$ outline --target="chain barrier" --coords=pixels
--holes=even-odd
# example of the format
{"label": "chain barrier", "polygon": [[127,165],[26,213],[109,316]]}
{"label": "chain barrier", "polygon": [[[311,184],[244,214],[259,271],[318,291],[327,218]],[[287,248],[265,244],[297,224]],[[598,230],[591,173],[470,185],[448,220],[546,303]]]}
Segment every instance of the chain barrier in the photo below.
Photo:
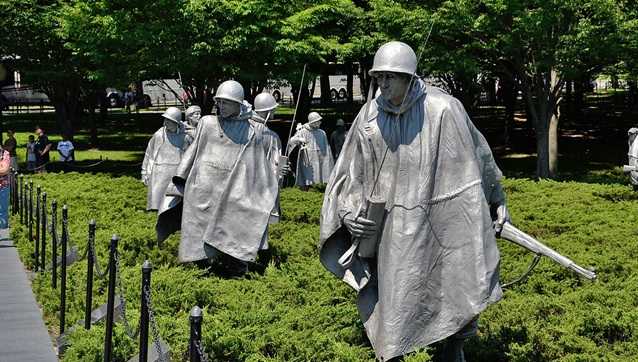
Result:
{"label": "chain barrier", "polygon": [[162,350],[161,341],[158,327],[155,319],[155,315],[152,303],[150,288],[146,286],[143,291],[145,295],[147,301],[147,305],[152,336],[153,338],[153,343],[158,353],[158,361],[163,362],[168,362],[164,357]]}
{"label": "chain barrier", "polygon": [[89,243],[89,248],[91,248],[91,253],[93,260],[94,270],[96,274],[99,279],[104,279],[107,277],[110,270],[110,265],[107,265],[106,269],[104,271],[99,265],[99,263],[94,243],[95,242],[91,241]]}
{"label": "chain barrier", "polygon": [[199,356],[201,362],[208,362],[208,358],[206,354],[202,345],[201,341],[197,341],[196,344],[197,352]]}
{"label": "chain barrier", "polygon": [[120,264],[119,252],[114,253],[115,265],[115,269],[117,285],[116,286],[118,293],[120,297],[122,309],[122,318],[125,328],[125,332],[130,338],[135,339],[138,337],[140,330],[140,326],[139,322],[135,329],[131,328],[131,325],[127,318],[126,311],[126,299],[122,285],[121,278],[120,268]]}

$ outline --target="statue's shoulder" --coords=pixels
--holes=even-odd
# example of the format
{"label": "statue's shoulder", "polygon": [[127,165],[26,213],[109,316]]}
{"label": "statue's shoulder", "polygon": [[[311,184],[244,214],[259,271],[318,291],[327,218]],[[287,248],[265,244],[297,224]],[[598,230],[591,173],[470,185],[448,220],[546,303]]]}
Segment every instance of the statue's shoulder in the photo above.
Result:
{"label": "statue's shoulder", "polygon": [[199,120],[198,127],[211,128],[215,128],[218,126],[219,122],[217,116],[213,115],[208,115],[203,117]]}
{"label": "statue's shoulder", "polygon": [[427,86],[426,91],[426,95],[424,98],[425,107],[431,113],[442,113],[454,109],[458,109],[459,107],[465,111],[465,110],[461,102],[456,98],[444,90],[438,87],[432,86]]}

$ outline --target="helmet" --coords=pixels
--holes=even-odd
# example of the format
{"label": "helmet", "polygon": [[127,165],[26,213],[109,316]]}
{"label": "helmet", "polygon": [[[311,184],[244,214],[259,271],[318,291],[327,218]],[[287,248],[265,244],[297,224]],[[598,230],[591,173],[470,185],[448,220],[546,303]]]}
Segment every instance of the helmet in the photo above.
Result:
{"label": "helmet", "polygon": [[224,99],[239,103],[242,103],[244,100],[244,91],[242,85],[238,82],[233,80],[229,80],[220,84],[216,91],[214,98],[216,100],[220,99]]}
{"label": "helmet", "polygon": [[261,93],[255,97],[254,102],[254,111],[259,112],[265,112],[274,110],[278,105],[275,99],[271,94],[267,93]]}
{"label": "helmet", "polygon": [[390,42],[383,44],[377,51],[374,57],[373,66],[369,73],[371,75],[376,72],[391,72],[402,73],[411,75],[415,74],[417,67],[417,56],[411,47],[403,42],[395,41],[390,41]]}
{"label": "helmet", "polygon": [[336,122],[336,126],[343,126],[341,127],[345,126],[345,123],[343,119],[338,119]]}
{"label": "helmet", "polygon": [[166,109],[166,111],[162,114],[162,118],[163,117],[177,123],[181,123],[182,118],[182,114],[179,108],[175,107],[170,107]]}
{"label": "helmet", "polygon": [[311,123],[318,122],[322,120],[322,117],[316,112],[311,112],[308,116],[308,121],[309,125]]}

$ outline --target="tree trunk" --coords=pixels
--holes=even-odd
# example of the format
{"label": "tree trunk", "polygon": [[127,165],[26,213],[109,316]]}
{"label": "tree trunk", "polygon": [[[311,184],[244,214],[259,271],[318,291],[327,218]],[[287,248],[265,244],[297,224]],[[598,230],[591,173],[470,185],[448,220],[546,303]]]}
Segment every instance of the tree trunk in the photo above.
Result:
{"label": "tree trunk", "polygon": [[[525,83],[528,104],[535,128],[537,140],[537,176],[539,179],[548,178],[553,178],[557,175],[558,165],[558,125],[560,114],[560,110],[559,106],[561,99],[559,95],[561,86],[563,82],[555,70],[546,73],[536,75],[533,80],[528,79]],[[535,98],[530,95],[535,93]]]}
{"label": "tree trunk", "polygon": [[328,105],[332,104],[331,87],[329,78],[329,74],[326,67],[322,67],[320,78],[320,85],[321,97],[320,101],[322,105]]}
{"label": "tree trunk", "polygon": [[514,79],[511,75],[507,74],[500,78],[501,91],[500,93],[505,109],[505,116],[503,134],[504,145],[509,146],[510,144],[511,130],[514,123],[515,109],[517,97],[517,90]]}
{"label": "tree trunk", "polygon": [[347,68],[347,99],[348,105],[352,106],[353,104],[353,65],[351,61],[346,64]]}

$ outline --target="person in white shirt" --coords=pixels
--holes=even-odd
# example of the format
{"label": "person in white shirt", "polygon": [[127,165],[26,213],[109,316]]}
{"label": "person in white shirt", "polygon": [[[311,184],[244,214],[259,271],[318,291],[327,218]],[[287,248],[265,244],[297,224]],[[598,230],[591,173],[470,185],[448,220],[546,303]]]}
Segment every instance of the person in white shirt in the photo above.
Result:
{"label": "person in white shirt", "polygon": [[69,140],[67,135],[63,135],[63,140],[57,143],[57,149],[60,155],[60,161],[63,162],[73,162],[74,160],[74,147],[71,141]]}

